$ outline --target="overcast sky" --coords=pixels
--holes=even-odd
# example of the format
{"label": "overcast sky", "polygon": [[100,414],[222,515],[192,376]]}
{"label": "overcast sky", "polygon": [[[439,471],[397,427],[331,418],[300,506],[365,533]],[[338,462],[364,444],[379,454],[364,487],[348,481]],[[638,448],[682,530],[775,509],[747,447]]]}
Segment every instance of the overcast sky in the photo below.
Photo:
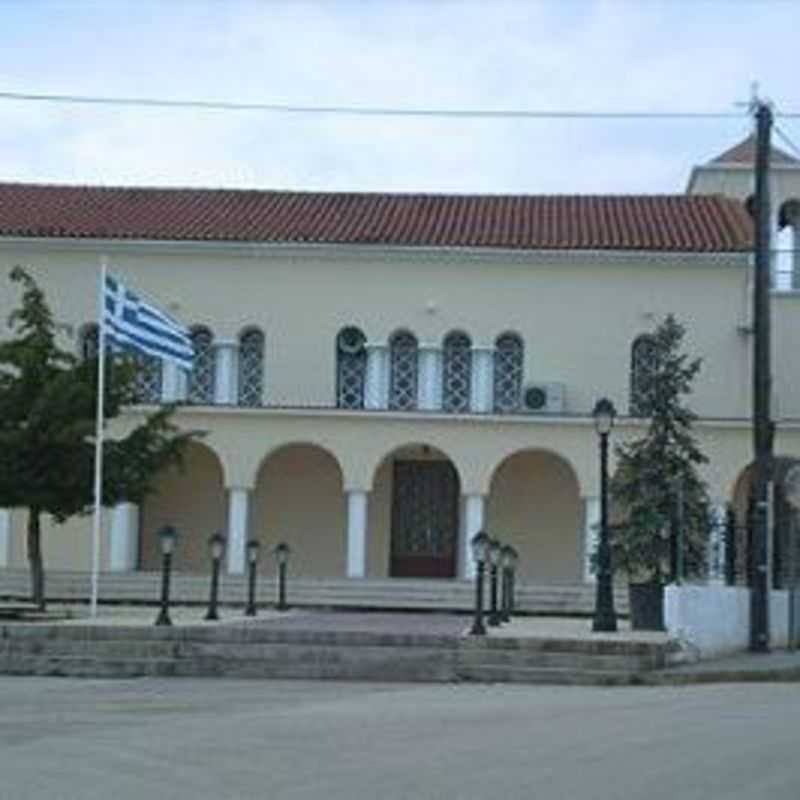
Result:
{"label": "overcast sky", "polygon": [[[734,111],[734,101],[748,99],[752,80],[784,111],[800,111],[797,35],[800,30],[800,0],[607,0],[482,0],[404,0],[193,2],[189,0],[66,2],[0,0],[0,91],[130,96],[292,104],[390,107]],[[278,115],[270,113],[102,108],[0,101],[0,179],[120,185],[175,185],[385,191],[571,193],[683,191],[690,167],[716,155],[749,133],[749,118],[709,121],[482,121]],[[800,120],[785,120],[783,127],[800,145]]]}

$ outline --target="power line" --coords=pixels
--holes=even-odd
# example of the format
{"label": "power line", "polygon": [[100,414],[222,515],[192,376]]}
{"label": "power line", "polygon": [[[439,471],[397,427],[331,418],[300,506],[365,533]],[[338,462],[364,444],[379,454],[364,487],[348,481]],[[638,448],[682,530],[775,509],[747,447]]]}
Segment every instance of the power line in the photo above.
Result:
{"label": "power line", "polygon": [[[350,116],[427,117],[471,119],[605,119],[609,120],[686,119],[740,119],[744,116],[742,112],[653,111],[637,111],[633,110],[611,111],[539,109],[447,109],[346,106],[326,106],[195,100],[173,100],[142,97],[71,95],[12,92],[0,92],[0,100],[80,105],[207,110],[209,111],[256,111],[272,113]],[[800,117],[800,114],[778,114],[785,118]]]}
{"label": "power line", "polygon": [[775,125],[774,127],[774,131],[783,142],[786,145],[800,158],[800,149],[786,133],[779,126]]}

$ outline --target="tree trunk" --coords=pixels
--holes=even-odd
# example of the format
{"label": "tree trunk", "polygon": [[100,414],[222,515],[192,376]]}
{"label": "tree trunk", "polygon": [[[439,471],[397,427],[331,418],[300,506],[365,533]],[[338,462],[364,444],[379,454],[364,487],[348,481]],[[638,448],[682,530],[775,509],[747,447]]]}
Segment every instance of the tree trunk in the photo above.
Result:
{"label": "tree trunk", "polygon": [[30,508],[28,514],[27,537],[27,551],[30,568],[31,586],[31,595],[32,601],[38,609],[44,611],[46,605],[44,589],[45,579],[41,548],[41,539],[40,512],[38,508]]}

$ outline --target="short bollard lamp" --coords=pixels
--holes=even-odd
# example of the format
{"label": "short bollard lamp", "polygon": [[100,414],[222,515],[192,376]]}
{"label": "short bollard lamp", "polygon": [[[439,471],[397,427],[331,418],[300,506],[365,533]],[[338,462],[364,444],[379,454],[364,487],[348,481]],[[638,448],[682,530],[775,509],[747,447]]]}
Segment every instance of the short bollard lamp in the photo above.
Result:
{"label": "short bollard lamp", "polygon": [[496,539],[491,539],[489,546],[490,578],[490,610],[488,622],[489,626],[498,626],[502,623],[498,607],[498,570],[501,557],[501,543]]}
{"label": "short bollard lamp", "polygon": [[205,620],[218,620],[218,598],[220,567],[225,548],[225,537],[220,531],[209,537],[208,543],[210,556],[212,564],[210,595],[208,610],[205,616]]}
{"label": "short bollard lamp", "polygon": [[613,586],[613,569],[608,524],[608,438],[613,427],[616,411],[612,402],[605,397],[597,401],[593,411],[595,428],[600,440],[600,533],[597,554],[597,574],[595,607],[592,630],[596,632],[617,632],[617,619],[614,607]]}
{"label": "short bollard lamp", "polygon": [[278,565],[278,601],[276,607],[277,610],[282,611],[288,610],[288,606],[286,600],[286,583],[287,567],[288,561],[291,551],[289,547],[285,542],[281,542],[274,548],[273,553]]}
{"label": "short bollard lamp", "polygon": [[248,598],[245,610],[245,616],[256,616],[257,613],[255,599],[256,580],[257,566],[260,544],[257,540],[248,540],[246,547],[246,554],[248,565]]}
{"label": "short bollard lamp", "polygon": [[513,548],[507,544],[502,546],[500,559],[501,575],[501,610],[500,614],[502,622],[508,622],[511,618],[511,572],[513,556]]}
{"label": "short bollard lamp", "polygon": [[483,622],[483,585],[486,560],[488,556],[489,536],[482,531],[475,534],[470,541],[471,553],[476,566],[475,599],[474,619],[470,635],[486,635],[486,629]]}
{"label": "short bollard lamp", "polygon": [[173,526],[165,526],[158,531],[158,537],[162,555],[162,576],[160,608],[155,624],[167,626],[172,624],[169,614],[169,597],[171,570],[171,562],[177,537],[177,532]]}

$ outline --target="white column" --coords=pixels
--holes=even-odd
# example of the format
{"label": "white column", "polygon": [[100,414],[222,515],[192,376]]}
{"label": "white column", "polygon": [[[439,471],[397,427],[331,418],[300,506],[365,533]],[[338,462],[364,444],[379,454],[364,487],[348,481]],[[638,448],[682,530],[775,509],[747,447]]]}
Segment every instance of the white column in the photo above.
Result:
{"label": "white column", "polygon": [[583,579],[587,584],[596,582],[596,576],[592,568],[592,560],[598,546],[600,522],[600,497],[584,497],[584,508],[583,557]]}
{"label": "white column", "polygon": [[460,570],[461,577],[468,579],[474,578],[476,573],[476,565],[472,558],[470,542],[474,535],[484,528],[485,497],[480,494],[465,495],[465,514],[464,535],[460,544]]}
{"label": "white column", "polygon": [[367,354],[366,380],[365,391],[365,407],[369,409],[386,409],[388,405],[389,373],[389,359],[388,346],[383,343],[370,343],[366,344]]}
{"label": "white column", "polygon": [[218,340],[214,342],[215,354],[215,381],[214,404],[235,405],[238,399],[238,342],[234,340]]}
{"label": "white column", "polygon": [[791,236],[787,237],[792,251],[791,255],[792,259],[791,265],[792,281],[791,288],[796,291],[800,291],[800,212],[792,218],[790,226],[791,230]]}
{"label": "white column", "polygon": [[708,584],[723,584],[725,579],[725,546],[726,504],[722,502],[714,502],[711,507],[711,527],[708,541],[707,564],[707,570]]}
{"label": "white column", "polygon": [[0,509],[0,567],[7,567],[10,563],[11,537],[11,511],[8,509]]}
{"label": "white column", "polygon": [[367,537],[367,492],[359,490],[352,490],[347,493],[347,578],[362,578],[366,576]]}
{"label": "white column", "polygon": [[139,531],[139,508],[136,504],[125,502],[115,505],[111,514],[111,523],[109,533],[109,551],[108,570],[116,572],[134,571],[137,567],[138,561]]}
{"label": "white column", "polygon": [[250,490],[243,488],[228,488],[228,502],[227,562],[229,574],[243,574],[245,569],[246,551],[246,545],[248,537],[248,509]]}
{"label": "white column", "polygon": [[440,346],[433,344],[426,344],[419,347],[418,406],[420,410],[439,410],[442,406],[442,350]]}
{"label": "white column", "polygon": [[471,411],[476,412],[490,412],[493,407],[493,363],[494,347],[472,347],[471,400]]}

